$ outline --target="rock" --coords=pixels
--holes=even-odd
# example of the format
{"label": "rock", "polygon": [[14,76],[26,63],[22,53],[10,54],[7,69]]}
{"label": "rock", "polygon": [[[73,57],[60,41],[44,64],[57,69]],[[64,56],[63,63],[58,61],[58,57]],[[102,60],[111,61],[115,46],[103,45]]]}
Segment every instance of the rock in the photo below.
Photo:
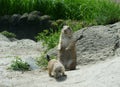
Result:
{"label": "rock", "polygon": [[29,64],[30,66],[30,70],[35,70],[40,68],[36,63],[36,62],[35,58],[29,57],[21,59],[23,60]]}
{"label": "rock", "polygon": [[45,21],[50,20],[50,16],[46,15],[40,17],[41,21]]}
{"label": "rock", "polygon": [[42,13],[39,11],[34,11],[30,12],[31,15],[42,16]]}
{"label": "rock", "polygon": [[[77,54],[77,60],[78,64],[84,65],[97,62],[98,61],[102,61],[106,59],[107,58],[112,57],[110,56],[120,55],[120,22],[118,23],[116,23],[112,25],[102,26],[103,25],[97,26],[96,26],[84,28],[74,33],[74,38],[79,38],[80,35],[83,34],[83,38],[77,42],[76,46],[77,50],[76,48]],[[52,55],[57,55],[57,52],[56,48],[54,48],[55,50],[51,52],[51,49],[48,53]]]}
{"label": "rock", "polygon": [[50,19],[50,16],[46,15],[42,15],[44,16],[39,17],[41,28],[42,32],[44,29],[50,29],[51,26],[52,28],[51,23],[52,23]]}
{"label": "rock", "polygon": [[8,15],[3,15],[5,16],[1,17],[0,22],[0,27],[5,28],[5,26],[9,26],[9,20],[10,16]]}
{"label": "rock", "polygon": [[38,15],[30,14],[29,13],[27,22],[29,25],[33,25],[32,26],[36,24],[39,24],[39,19]]}
{"label": "rock", "polygon": [[52,28],[52,29],[57,27],[52,25],[53,24],[53,20],[52,22],[50,16],[46,15],[41,15],[43,14],[39,11],[33,11],[29,13],[25,13],[20,15],[21,14],[6,15],[1,17],[0,20],[0,32],[5,31],[11,32],[15,34],[17,39],[22,39],[26,38],[34,40],[37,40],[33,37],[38,36],[36,35],[46,29],[48,29],[48,30]]}
{"label": "rock", "polygon": [[20,26],[21,25],[22,26],[26,24],[28,19],[28,13],[24,13],[20,18],[18,22]]}
{"label": "rock", "polygon": [[56,46],[55,48],[51,49],[46,53],[51,56],[52,54],[52,56],[56,56],[57,58],[57,54],[58,50]]}
{"label": "rock", "polygon": [[0,57],[8,57],[6,56],[10,57],[8,56],[12,57],[16,56],[23,57],[24,55],[25,59],[27,57],[31,57],[35,58],[41,55],[39,54],[42,52],[43,52],[46,48],[42,46],[42,42],[36,42],[32,40],[26,39],[18,40],[10,41],[9,39],[4,36],[0,34]]}
{"label": "rock", "polygon": [[13,14],[10,19],[10,22],[12,26],[17,26],[18,22],[18,21],[21,16],[20,14]]}
{"label": "rock", "polygon": [[4,41],[9,42],[11,41],[5,36],[1,34],[0,35],[0,41]]}

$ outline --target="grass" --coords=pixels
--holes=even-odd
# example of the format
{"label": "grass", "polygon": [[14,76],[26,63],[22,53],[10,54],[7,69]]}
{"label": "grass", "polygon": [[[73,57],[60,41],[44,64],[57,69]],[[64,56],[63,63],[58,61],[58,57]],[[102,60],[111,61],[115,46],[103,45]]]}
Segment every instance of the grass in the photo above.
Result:
{"label": "grass", "polygon": [[4,31],[0,32],[0,33],[9,38],[15,38],[17,36],[15,34],[7,31]]}
{"label": "grass", "polygon": [[[39,68],[46,69],[47,69],[48,62],[46,58],[46,53],[44,52],[40,54],[42,55],[41,56],[36,58],[37,65],[41,67]],[[55,57],[53,56],[51,56],[50,59],[55,59]]]}
{"label": "grass", "polygon": [[44,14],[50,15],[52,18],[53,19],[68,19],[86,21],[95,21],[99,24],[106,24],[113,23],[120,20],[120,5],[118,4],[117,4],[111,0],[0,0],[0,15],[2,15],[18,13],[22,14],[26,12],[30,12],[34,10],[37,10]]}
{"label": "grass", "polygon": [[16,58],[16,59],[12,61],[12,63],[9,68],[10,69],[17,71],[26,71],[30,70],[30,68],[29,64],[23,61],[22,60],[21,58],[17,57]]}

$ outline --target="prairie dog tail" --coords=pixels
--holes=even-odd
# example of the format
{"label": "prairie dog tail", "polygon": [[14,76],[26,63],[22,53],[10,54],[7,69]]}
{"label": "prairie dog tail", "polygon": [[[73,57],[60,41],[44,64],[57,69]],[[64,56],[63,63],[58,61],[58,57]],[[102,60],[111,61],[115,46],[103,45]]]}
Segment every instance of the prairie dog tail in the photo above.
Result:
{"label": "prairie dog tail", "polygon": [[47,53],[46,57],[48,62],[51,60],[49,55]]}

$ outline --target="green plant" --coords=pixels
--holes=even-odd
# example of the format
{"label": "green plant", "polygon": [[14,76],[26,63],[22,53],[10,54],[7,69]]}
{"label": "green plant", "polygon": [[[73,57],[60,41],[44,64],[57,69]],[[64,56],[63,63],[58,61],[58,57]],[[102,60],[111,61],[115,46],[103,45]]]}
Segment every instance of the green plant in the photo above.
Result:
{"label": "green plant", "polygon": [[[48,64],[47,58],[46,57],[46,53],[44,52],[40,54],[42,55],[41,56],[36,58],[37,64],[39,66],[43,69],[46,69]],[[53,56],[51,56],[50,59],[55,59],[55,57]]]}
{"label": "green plant", "polygon": [[97,23],[100,24],[105,24],[103,25],[107,24],[111,24],[116,22],[120,20],[120,14],[119,16],[120,10],[120,5],[115,3],[116,2],[109,1],[111,0],[108,0],[104,1],[106,0],[102,0],[98,2],[103,4],[101,5],[102,4],[98,4],[97,10],[98,8],[98,13],[96,14],[96,18],[95,18]]}
{"label": "green plant", "polygon": [[[50,49],[55,47],[56,45],[57,47],[57,43],[58,44],[61,31],[61,28],[63,27],[60,27],[57,32],[56,30],[55,32],[51,29],[50,31],[46,30],[42,31],[44,32],[38,33],[39,34],[35,37],[37,40],[38,41],[42,41],[43,42],[43,46],[45,46],[49,49],[45,50],[48,51]],[[90,26],[95,25],[97,25],[96,22],[89,22],[91,23],[87,22],[76,21],[74,20],[75,21],[71,20],[67,20],[66,19],[65,24],[69,25],[72,29],[74,31],[80,30],[82,27]]]}
{"label": "green plant", "polygon": [[17,36],[15,34],[7,31],[4,31],[0,33],[2,34],[9,38],[15,38]]}
{"label": "green plant", "polygon": [[30,12],[34,10],[37,10],[44,14],[50,15],[52,18],[53,19],[69,19],[76,20],[87,21],[91,22],[92,21],[96,21],[98,25],[99,24],[106,24],[113,23],[119,21],[120,21],[120,4],[115,3],[114,0],[0,0],[0,16],[8,14],[9,15],[16,13],[22,14],[26,12]]}
{"label": "green plant", "polygon": [[51,31],[45,30],[43,32],[39,33],[38,34],[35,38],[39,41],[43,41],[43,45],[46,46],[47,46],[48,49],[46,50],[48,50],[54,47],[58,44],[60,32],[54,32],[51,28]]}
{"label": "green plant", "polygon": [[18,71],[25,71],[30,70],[30,65],[27,63],[23,61],[22,60],[21,58],[17,57],[16,57],[14,61],[13,59],[11,66],[10,64],[10,69]]}

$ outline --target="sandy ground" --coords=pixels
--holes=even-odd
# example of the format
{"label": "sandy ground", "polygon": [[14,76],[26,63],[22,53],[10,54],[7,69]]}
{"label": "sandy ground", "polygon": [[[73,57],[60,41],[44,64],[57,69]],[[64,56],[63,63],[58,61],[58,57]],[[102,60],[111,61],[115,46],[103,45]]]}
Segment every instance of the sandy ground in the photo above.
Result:
{"label": "sandy ground", "polygon": [[47,73],[47,71],[40,71],[40,69],[37,69],[32,71],[24,72],[24,73],[16,71],[11,71],[6,69],[12,59],[13,58],[1,58],[0,65],[0,87],[120,87],[120,57],[114,57],[114,58],[106,60],[107,61],[100,62],[96,64],[83,66],[78,66],[78,68],[77,70],[69,71],[66,72],[67,76],[67,78],[63,78],[59,80],[55,80],[54,78],[50,78]]}

